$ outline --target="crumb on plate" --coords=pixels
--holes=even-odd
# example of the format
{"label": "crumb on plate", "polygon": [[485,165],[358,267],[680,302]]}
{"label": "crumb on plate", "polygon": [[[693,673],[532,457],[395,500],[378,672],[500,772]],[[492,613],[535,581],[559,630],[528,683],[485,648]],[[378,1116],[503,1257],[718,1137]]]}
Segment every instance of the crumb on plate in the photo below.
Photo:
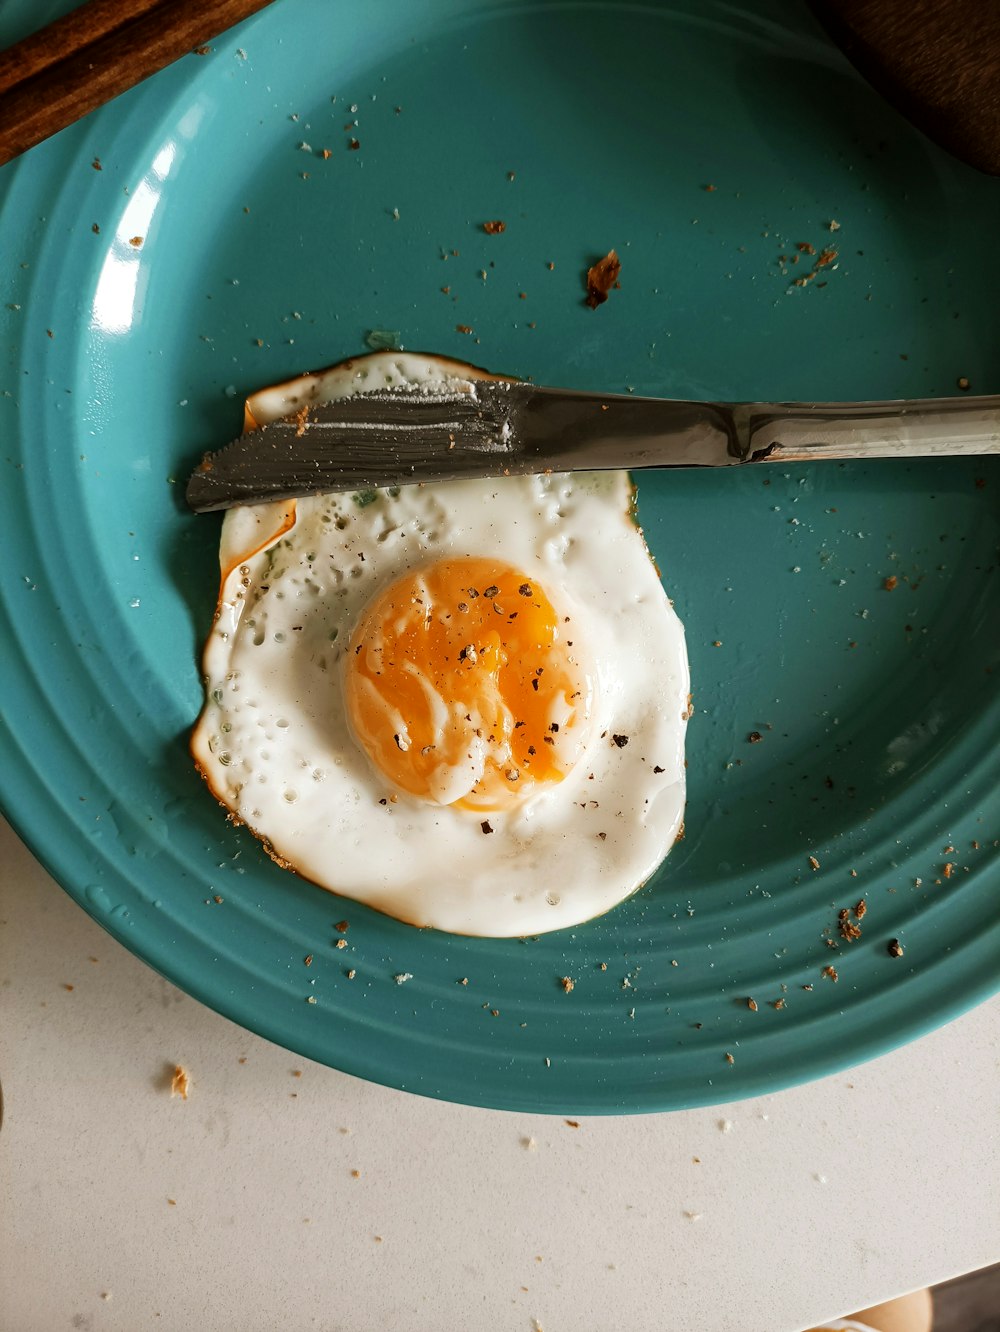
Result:
{"label": "crumb on plate", "polygon": [[611,289],[618,285],[621,268],[621,263],[615,250],[611,249],[606,256],[593,264],[586,272],[586,294],[585,303],[593,310],[605,302]]}

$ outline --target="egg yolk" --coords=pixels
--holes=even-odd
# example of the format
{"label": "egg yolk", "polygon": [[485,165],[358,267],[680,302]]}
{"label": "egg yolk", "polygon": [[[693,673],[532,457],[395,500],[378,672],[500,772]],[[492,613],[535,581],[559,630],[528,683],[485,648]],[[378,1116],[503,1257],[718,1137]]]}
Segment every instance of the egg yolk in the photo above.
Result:
{"label": "egg yolk", "polygon": [[513,567],[482,558],[442,560],[399,578],[369,604],[355,630],[346,659],[345,688],[348,714],[356,736],[377,769],[399,789],[431,802],[484,811],[508,808],[542,785],[560,782],[580,758],[588,737],[595,685],[576,645],[573,618],[557,612],[536,579]]}

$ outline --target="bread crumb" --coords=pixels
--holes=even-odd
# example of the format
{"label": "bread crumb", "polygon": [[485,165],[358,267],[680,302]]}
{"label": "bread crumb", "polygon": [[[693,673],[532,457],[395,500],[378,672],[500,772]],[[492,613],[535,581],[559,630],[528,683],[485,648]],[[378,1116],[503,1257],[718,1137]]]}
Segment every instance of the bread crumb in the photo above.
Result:
{"label": "bread crumb", "polygon": [[191,1083],[190,1076],[183,1066],[177,1065],[172,1077],[170,1091],[171,1097],[178,1096],[187,1101]]}
{"label": "bread crumb", "polygon": [[838,972],[831,964],[822,969],[822,975],[827,978],[835,982],[838,980]]}
{"label": "bread crumb", "polygon": [[815,856],[811,855],[807,858],[811,867],[815,871],[820,868],[820,862]]}
{"label": "bread crumb", "polygon": [[533,1151],[537,1150],[537,1140],[533,1137],[530,1136],[521,1138],[521,1144],[524,1149],[529,1151]]}
{"label": "bread crumb", "polygon": [[726,1062],[731,1065],[735,1064],[735,1058],[730,1052],[726,1052],[725,1057]]}
{"label": "bread crumb", "polygon": [[758,1011],[758,1005],[752,997],[748,997],[746,1001],[747,1006],[750,1010],[754,1012]]}
{"label": "bread crumb", "polygon": [[894,958],[898,958],[904,956],[904,949],[899,940],[894,938],[887,944],[887,950],[890,956]]}
{"label": "bread crumb", "polygon": [[413,978],[413,974],[408,972],[402,972],[394,975],[393,978],[397,985],[401,985],[407,982]]}
{"label": "bread crumb", "polygon": [[622,264],[613,248],[606,256],[593,264],[587,271],[585,281],[587,294],[584,303],[593,310],[605,302],[612,287],[617,286]]}
{"label": "bread crumb", "polygon": [[135,248],[139,248],[142,246],[144,237],[137,235],[129,239],[129,245]]}
{"label": "bread crumb", "polygon": [[506,229],[506,223],[501,220],[486,221],[482,225],[483,231],[491,235],[502,234]]}
{"label": "bread crumb", "polygon": [[560,983],[564,991],[568,993],[572,991],[575,987],[575,982],[573,978],[566,976],[560,978]]}
{"label": "bread crumb", "polygon": [[852,942],[861,937],[862,932],[859,926],[850,919],[850,915],[848,910],[845,908],[838,913],[838,930],[842,938],[847,941]]}
{"label": "bread crumb", "polygon": [[892,592],[898,585],[898,576],[892,575],[885,578],[883,584],[884,590]]}

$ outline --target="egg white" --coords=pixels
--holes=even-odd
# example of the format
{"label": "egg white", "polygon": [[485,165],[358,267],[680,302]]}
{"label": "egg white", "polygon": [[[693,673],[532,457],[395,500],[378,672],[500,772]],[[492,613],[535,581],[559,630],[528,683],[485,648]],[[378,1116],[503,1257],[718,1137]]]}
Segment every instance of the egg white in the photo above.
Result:
{"label": "egg white", "polygon": [[[664,591],[631,513],[631,484],[626,472],[520,477],[414,486],[362,496],[326,495],[228,511],[221,542],[222,584],[217,617],[204,650],[206,702],[192,736],[192,754],[218,799],[255,832],[279,862],[321,886],[417,925],[483,936],[527,936],[577,924],[609,910],[643,883],[669,851],[680,830],[684,804],[684,737],[689,708],[689,680],[683,628]],[[571,614],[598,680],[592,738],[582,759],[564,781],[539,789],[517,807],[486,814],[427,802],[393,789],[376,770],[350,730],[343,702],[344,652],[363,607],[390,583],[414,568],[440,558],[491,556],[537,580],[558,610]],[[454,385],[484,373],[440,358],[382,351],[258,394],[246,404],[249,426],[287,415],[308,402],[325,401],[389,384]]]}

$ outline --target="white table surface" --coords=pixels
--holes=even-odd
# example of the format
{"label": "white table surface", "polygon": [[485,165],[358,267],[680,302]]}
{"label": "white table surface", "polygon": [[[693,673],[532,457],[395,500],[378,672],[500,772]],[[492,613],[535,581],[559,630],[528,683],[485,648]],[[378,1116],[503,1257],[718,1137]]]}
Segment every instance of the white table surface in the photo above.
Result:
{"label": "white table surface", "polygon": [[[5,1332],[298,1329],[362,1332],[610,1332],[794,1332],[815,1321],[1000,1259],[1000,999],[887,1057],[806,1087],[714,1109],[640,1117],[584,1118],[575,1130],[559,1118],[461,1108],[377,1087],[301,1059],[244,1031],[182,994],[119,946],[57,887],[5,824],[0,823],[0,1067],[6,1111],[0,1139],[0,1326]],[[169,1078],[177,1062],[191,1072],[190,1099],[170,1098]]]}

